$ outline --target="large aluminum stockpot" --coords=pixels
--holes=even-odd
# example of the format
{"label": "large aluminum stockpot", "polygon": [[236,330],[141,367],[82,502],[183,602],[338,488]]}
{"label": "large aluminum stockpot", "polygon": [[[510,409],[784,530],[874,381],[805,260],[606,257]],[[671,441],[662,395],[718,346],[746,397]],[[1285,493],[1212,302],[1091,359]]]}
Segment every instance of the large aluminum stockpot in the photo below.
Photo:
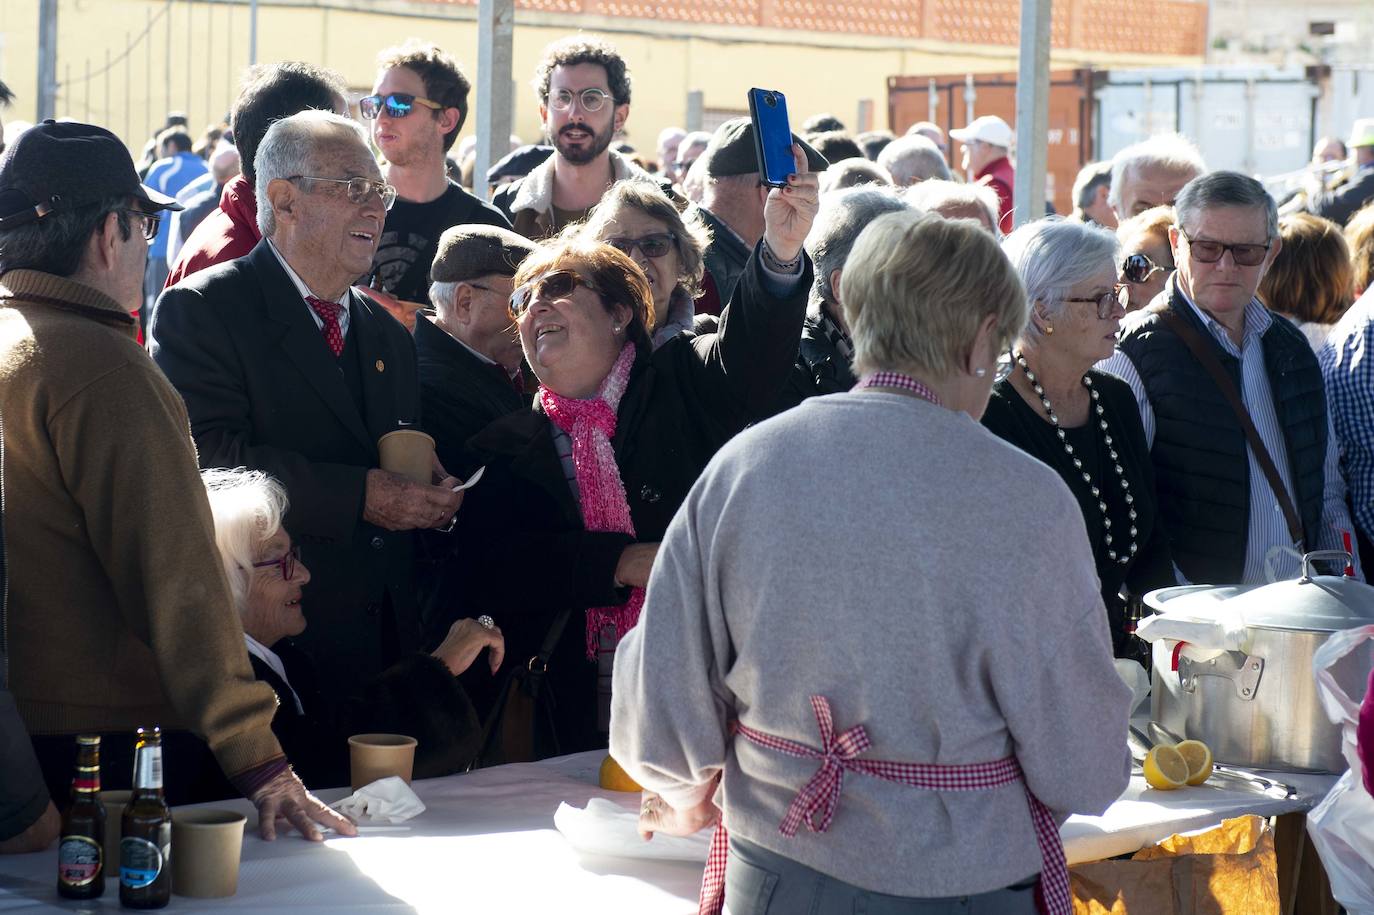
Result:
{"label": "large aluminum stockpot", "polygon": [[[1312,657],[1332,632],[1374,623],[1374,588],[1348,578],[1313,574],[1312,560],[1348,556],[1344,553],[1311,553],[1304,557],[1302,578],[1259,586],[1190,586],[1161,589],[1147,594],[1143,600],[1157,615],[1141,622],[1140,635],[1152,642],[1152,719],[1170,732],[1208,743],[1217,762],[1260,768],[1336,772],[1345,770],[1340,729],[1329,721],[1322,709],[1313,673]],[[1374,643],[1368,643],[1332,672],[1350,694],[1362,694],[1374,661]]]}

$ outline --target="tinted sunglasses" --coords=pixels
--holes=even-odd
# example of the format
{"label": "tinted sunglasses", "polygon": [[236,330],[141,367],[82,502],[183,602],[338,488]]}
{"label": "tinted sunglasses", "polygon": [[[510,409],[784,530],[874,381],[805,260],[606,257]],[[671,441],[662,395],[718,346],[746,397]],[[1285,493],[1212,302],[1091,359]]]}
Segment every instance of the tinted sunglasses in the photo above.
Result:
{"label": "tinted sunglasses", "polygon": [[671,232],[650,234],[639,238],[617,237],[605,239],[605,243],[627,255],[632,255],[633,249],[638,248],[646,257],[657,258],[666,255],[673,247],[676,241],[676,235]]}
{"label": "tinted sunglasses", "polygon": [[1096,305],[1099,319],[1108,319],[1118,307],[1124,309],[1128,308],[1129,288],[1124,284],[1117,283],[1111,290],[1096,297],[1089,298],[1077,297],[1065,298],[1061,301],[1068,302],[1090,303]]}
{"label": "tinted sunglasses", "polygon": [[411,113],[416,103],[433,110],[443,110],[446,106],[426,98],[403,93],[392,93],[387,95],[373,95],[361,98],[359,102],[360,114],[367,119],[375,119],[383,110],[390,118],[403,118]]}
{"label": "tinted sunglasses", "polygon": [[1173,270],[1173,268],[1156,265],[1149,256],[1142,253],[1130,254],[1124,258],[1120,267],[1120,276],[1128,282],[1136,284],[1142,284],[1148,281],[1156,272]]}
{"label": "tinted sunglasses", "polygon": [[600,294],[600,290],[592,283],[575,272],[564,270],[556,270],[515,289],[510,298],[510,310],[513,317],[519,318],[527,309],[534,298],[554,299],[567,298],[580,285]]}
{"label": "tinted sunglasses", "polygon": [[1219,262],[1225,253],[1229,250],[1235,264],[1239,266],[1253,267],[1261,264],[1269,251],[1272,243],[1260,244],[1225,244],[1220,242],[1191,239],[1188,235],[1180,230],[1180,234],[1188,243],[1191,254],[1198,262],[1211,264]]}

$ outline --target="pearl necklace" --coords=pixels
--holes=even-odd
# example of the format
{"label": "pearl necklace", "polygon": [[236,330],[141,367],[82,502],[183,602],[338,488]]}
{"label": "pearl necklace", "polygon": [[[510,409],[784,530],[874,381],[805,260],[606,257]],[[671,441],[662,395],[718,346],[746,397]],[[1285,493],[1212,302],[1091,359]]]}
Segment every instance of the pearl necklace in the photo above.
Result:
{"label": "pearl necklace", "polygon": [[1109,430],[1099,392],[1093,388],[1091,377],[1084,375],[1081,382],[1088,389],[1100,429],[1127,505],[1129,520],[1129,549],[1119,554],[1113,547],[1112,522],[1108,514],[1106,502],[1098,486],[1093,484],[1090,474],[1083,469],[1083,462],[1074,452],[1043,388],[1022,354],[1014,352],[1013,357],[1026,376],[1033,390],[1040,399],[1048,418],[1073,465],[1081,474],[1084,483],[1088,485],[1102,515],[1104,530],[1104,539],[1109,560],[1125,566],[1137,552],[1137,528],[1135,524],[1137,513],[1133,506],[1134,499]]}

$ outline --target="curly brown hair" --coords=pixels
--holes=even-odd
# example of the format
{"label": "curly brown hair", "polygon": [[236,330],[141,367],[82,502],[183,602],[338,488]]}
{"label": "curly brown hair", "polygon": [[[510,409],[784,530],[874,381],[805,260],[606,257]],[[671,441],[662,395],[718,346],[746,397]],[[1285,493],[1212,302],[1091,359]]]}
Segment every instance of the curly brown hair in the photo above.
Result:
{"label": "curly brown hair", "polygon": [[377,67],[382,70],[404,67],[412,71],[422,79],[427,98],[444,106],[458,108],[459,116],[456,126],[443,137],[445,152],[451,149],[465,122],[469,111],[468,98],[472,85],[454,58],[434,44],[411,38],[402,45],[386,49],[378,54]]}
{"label": "curly brown hair", "polygon": [[1357,296],[1374,285],[1374,202],[1370,202],[1356,212],[1347,223],[1344,232],[1345,239],[1350,250],[1353,272],[1353,289]]}
{"label": "curly brown hair", "polygon": [[547,105],[552,72],[558,66],[568,67],[587,63],[601,65],[606,72],[608,87],[616,105],[629,104],[631,99],[631,77],[624,61],[613,46],[603,39],[594,36],[576,35],[559,40],[546,47],[543,56],[537,66],[532,84],[536,92],[541,105]]}
{"label": "curly brown hair", "polygon": [[1349,249],[1338,224],[1305,212],[1284,216],[1278,224],[1282,247],[1260,283],[1258,295],[1269,309],[1304,323],[1335,324],[1350,306],[1353,300],[1352,268]]}

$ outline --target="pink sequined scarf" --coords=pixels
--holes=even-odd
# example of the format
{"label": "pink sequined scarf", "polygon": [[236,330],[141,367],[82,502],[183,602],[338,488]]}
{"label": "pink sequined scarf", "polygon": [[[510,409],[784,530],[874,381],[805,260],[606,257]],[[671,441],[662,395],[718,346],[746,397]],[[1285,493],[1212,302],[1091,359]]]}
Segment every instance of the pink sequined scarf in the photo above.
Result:
{"label": "pink sequined scarf", "polygon": [[[595,397],[586,399],[567,398],[541,386],[538,395],[545,412],[553,423],[572,438],[573,459],[585,530],[590,531],[614,531],[636,536],[627,498],[611,441],[617,426],[617,410],[628,381],[636,352],[633,343],[627,343]],[[636,587],[627,602],[620,606],[588,608],[586,615],[586,637],[587,657],[594,660],[600,647],[600,633],[604,626],[612,626],[617,643],[637,622],[644,602],[644,589]]]}

